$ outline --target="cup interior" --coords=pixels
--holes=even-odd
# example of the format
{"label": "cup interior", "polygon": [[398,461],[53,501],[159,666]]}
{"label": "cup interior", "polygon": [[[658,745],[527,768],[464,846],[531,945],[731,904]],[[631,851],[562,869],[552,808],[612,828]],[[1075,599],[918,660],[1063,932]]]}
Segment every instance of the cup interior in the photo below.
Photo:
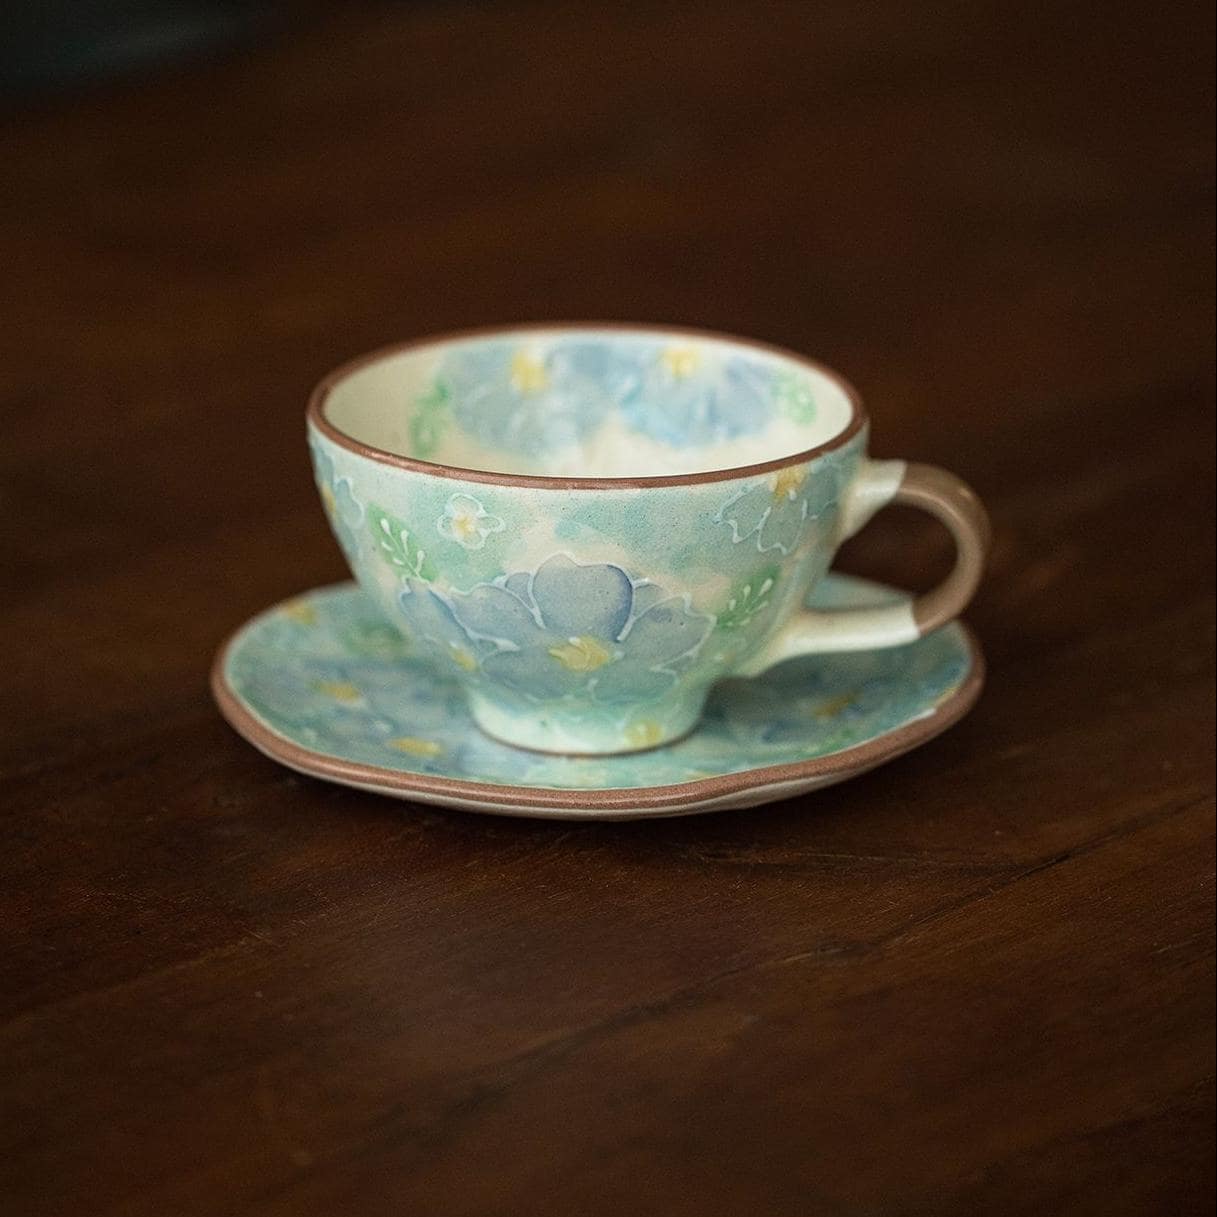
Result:
{"label": "cup interior", "polygon": [[492,474],[613,479],[699,474],[774,461],[829,444],[855,423],[858,407],[846,385],[834,375],[796,357],[747,342],[676,330],[563,327],[499,332],[421,343],[376,356],[334,376],[323,386],[319,407],[329,425],[356,443],[395,456]]}

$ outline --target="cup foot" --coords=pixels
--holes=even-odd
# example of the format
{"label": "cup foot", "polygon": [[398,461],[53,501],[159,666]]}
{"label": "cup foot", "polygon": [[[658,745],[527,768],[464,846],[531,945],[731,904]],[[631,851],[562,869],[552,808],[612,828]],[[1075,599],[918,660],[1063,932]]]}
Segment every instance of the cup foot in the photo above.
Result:
{"label": "cup foot", "polygon": [[476,694],[469,694],[470,712],[477,726],[491,738],[514,747],[543,753],[576,756],[606,756],[646,751],[672,744],[686,736],[697,726],[705,696],[643,707],[612,719],[571,714],[552,707],[511,708]]}

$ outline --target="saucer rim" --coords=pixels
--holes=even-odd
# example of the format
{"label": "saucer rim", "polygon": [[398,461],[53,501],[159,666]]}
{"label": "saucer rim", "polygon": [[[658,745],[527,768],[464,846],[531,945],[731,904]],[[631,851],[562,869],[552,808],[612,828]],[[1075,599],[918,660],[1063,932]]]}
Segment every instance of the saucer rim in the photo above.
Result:
{"label": "saucer rim", "polygon": [[[216,651],[210,670],[210,690],[221,714],[235,732],[267,757],[303,774],[359,788],[375,787],[402,796],[440,796],[523,808],[617,812],[679,808],[770,786],[836,776],[842,780],[888,762],[941,734],[962,719],[974,707],[986,680],[986,663],[976,634],[961,618],[948,623],[959,627],[968,655],[968,672],[952,693],[924,715],[861,744],[806,760],[746,769],[727,774],[658,786],[624,787],[554,787],[490,783],[397,770],[335,757],[309,749],[275,732],[250,709],[228,682],[226,671],[229,654],[245,633],[284,605],[319,592],[358,587],[352,580],[315,587],[280,601],[253,616],[228,635]],[[883,588],[891,585],[847,574],[849,579]]]}

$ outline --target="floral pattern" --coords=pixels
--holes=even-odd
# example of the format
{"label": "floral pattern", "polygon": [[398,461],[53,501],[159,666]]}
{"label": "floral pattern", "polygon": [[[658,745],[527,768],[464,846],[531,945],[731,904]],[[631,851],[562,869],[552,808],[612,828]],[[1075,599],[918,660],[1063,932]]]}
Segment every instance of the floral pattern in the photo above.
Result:
{"label": "floral pattern", "polygon": [[411,581],[400,591],[398,599],[400,611],[406,624],[408,638],[427,643],[431,654],[442,655],[464,674],[472,673],[478,670],[480,656],[489,649],[485,644],[470,637],[455,617],[448,599],[419,582]]}
{"label": "floral pattern", "polygon": [[[398,772],[420,773],[469,781],[578,790],[589,787],[646,788],[820,757],[869,742],[924,717],[956,693],[972,669],[971,650],[962,628],[955,623],[902,648],[790,660],[761,679],[725,681],[714,690],[698,729],[688,738],[650,752],[583,759],[529,753],[488,739],[472,725],[460,686],[411,654],[389,663],[359,642],[377,618],[375,608],[360,589],[349,584],[313,593],[254,620],[237,636],[226,657],[225,681],[240,702],[277,736],[315,753]],[[812,607],[843,608],[891,602],[892,592],[863,581],[829,574],[813,593]]]}
{"label": "floral pattern", "polygon": [[710,631],[714,619],[691,610],[683,597],[668,596],[654,583],[632,581],[620,567],[607,563],[580,565],[564,555],[553,556],[534,573],[520,572],[462,593],[443,593],[411,581],[398,598],[409,633],[425,639],[466,672],[477,670],[486,681],[536,701],[551,701],[578,698],[607,706],[654,701],[671,689]]}
{"label": "floral pattern", "polygon": [[764,482],[739,490],[720,510],[716,519],[730,528],[733,544],[754,543],[757,550],[763,553],[775,551],[783,556],[794,551],[802,538],[811,511],[805,490],[808,478],[807,466],[789,466],[778,471]]}
{"label": "floral pattern", "polygon": [[428,459],[437,452],[448,418],[449,396],[448,386],[438,380],[428,392],[415,399],[409,427],[412,454],[422,459]]}
{"label": "floral pattern", "polygon": [[774,591],[781,577],[780,567],[774,564],[756,571],[734,589],[721,611],[717,614],[716,625],[719,630],[732,631],[745,628],[772,606]]}
{"label": "floral pattern", "polygon": [[377,550],[384,561],[401,575],[429,581],[436,577],[436,571],[427,550],[422,547],[417,533],[402,521],[376,505],[372,505],[367,512],[372,534]]}
{"label": "floral pattern", "polygon": [[312,451],[315,478],[330,524],[344,555],[353,562],[359,550],[358,535],[365,518],[365,509],[355,496],[353,482],[349,477],[337,476],[332,458],[319,445],[313,444]]}
{"label": "floral pattern", "polygon": [[675,343],[647,351],[634,370],[628,391],[618,400],[624,415],[638,432],[672,446],[722,442],[762,430],[773,414],[775,374],[769,365],[732,355],[711,354],[694,345]]}
{"label": "floral pattern", "polygon": [[344,644],[352,655],[381,660],[401,660],[411,653],[409,646],[400,632],[387,622],[369,614],[365,617],[353,620],[342,635]]}
{"label": "floral pattern", "polygon": [[[380,615],[400,634],[366,629],[349,640],[365,661],[426,663],[461,687],[484,731],[521,744],[575,753],[655,747],[689,730],[712,684],[758,653],[802,587],[814,586],[832,558],[839,503],[864,453],[865,432],[811,460],[769,473],[636,489],[535,487],[391,466],[336,444],[315,427],[311,433],[316,475],[340,544]],[[790,439],[790,419],[816,407],[783,366],[710,341],[550,338],[453,343],[425,381],[405,384],[413,408],[394,420],[415,445],[447,461],[470,426],[486,444],[525,444],[542,471],[553,466],[540,450],[558,434],[578,438],[610,418],[609,442],[626,462],[647,444],[629,438],[631,428],[657,445],[730,439],[768,416],[781,417],[776,438]],[[347,709],[376,696],[365,679]],[[424,739],[423,732],[402,730],[393,738]]]}
{"label": "floral pattern", "polygon": [[503,341],[457,346],[443,361],[431,392],[416,401],[413,440],[416,455],[426,457],[434,450],[440,413],[450,409],[460,428],[483,443],[516,452],[553,451],[581,442],[615,410],[633,431],[670,446],[718,443],[761,431],[776,414],[808,422],[815,410],[805,378],[770,363],[692,340],[614,342],[580,339],[532,345]]}
{"label": "floral pattern", "polygon": [[506,525],[500,517],[487,512],[479,500],[467,494],[454,494],[449,499],[441,516],[437,522],[437,528],[441,535],[469,550],[482,549],[489,535],[503,531]]}
{"label": "floral pattern", "polygon": [[588,434],[612,405],[608,387],[617,377],[612,348],[592,343],[559,344],[547,349],[536,349],[511,342],[485,342],[456,348],[443,362],[437,380],[451,404],[455,419],[465,432],[483,443],[519,452],[534,450],[539,443],[551,450],[577,443]]}
{"label": "floral pattern", "polygon": [[774,389],[776,405],[779,413],[797,423],[809,423],[815,419],[817,412],[817,406],[813,391],[806,377],[790,371],[783,371],[776,376]]}

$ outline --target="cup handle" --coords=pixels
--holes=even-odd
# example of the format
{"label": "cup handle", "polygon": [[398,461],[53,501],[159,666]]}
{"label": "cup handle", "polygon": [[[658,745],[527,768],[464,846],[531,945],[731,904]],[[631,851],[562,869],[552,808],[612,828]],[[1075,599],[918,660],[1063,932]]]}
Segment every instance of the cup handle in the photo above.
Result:
{"label": "cup handle", "polygon": [[937,517],[950,531],[956,544],[956,563],[947,577],[934,589],[903,602],[876,608],[833,611],[804,609],[795,615],[771,640],[738,671],[742,675],[756,675],[782,660],[798,655],[875,649],[908,644],[958,616],[971,600],[979,584],[991,535],[987,512],[973,491],[958,477],[934,466],[898,461],[867,461],[852,483],[842,508],[841,541],[856,532],[881,508],[893,503],[918,507]]}

